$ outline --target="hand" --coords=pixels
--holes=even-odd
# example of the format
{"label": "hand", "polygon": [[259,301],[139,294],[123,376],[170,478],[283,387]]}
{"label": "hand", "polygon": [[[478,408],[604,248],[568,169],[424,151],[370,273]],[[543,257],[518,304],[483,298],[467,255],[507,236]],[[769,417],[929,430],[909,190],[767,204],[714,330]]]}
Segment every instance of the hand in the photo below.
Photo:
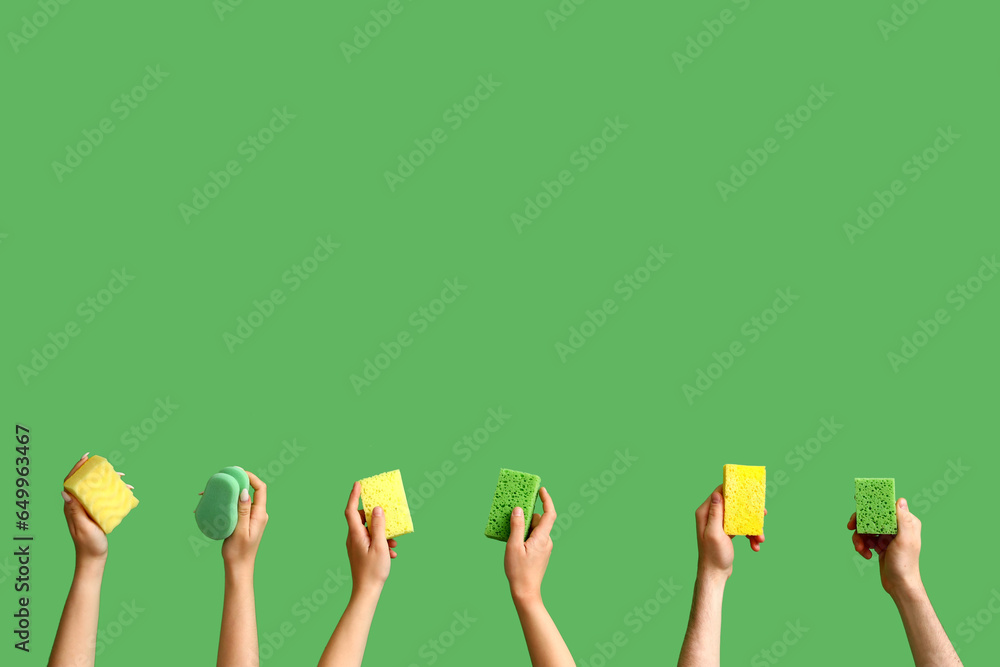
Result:
{"label": "hand", "polygon": [[238,503],[238,519],[236,527],[232,535],[225,539],[222,548],[222,556],[226,566],[252,570],[261,539],[268,520],[266,509],[267,485],[251,472],[245,471],[255,492],[252,504],[247,489],[242,489]]}
{"label": "hand", "polygon": [[[78,562],[84,560],[104,562],[107,558],[108,548],[107,536],[97,523],[92,519],[84,508],[74,496],[63,490],[62,495],[64,502],[64,512],[70,533],[75,545]],[[64,480],[64,482],[82,466],[89,459],[89,451],[74,466]]]}
{"label": "hand", "polygon": [[542,487],[539,492],[543,505],[543,515],[533,514],[531,522],[531,530],[528,539],[524,541],[524,531],[525,521],[523,508],[515,507],[510,520],[511,531],[506,548],[504,562],[505,573],[509,581],[512,596],[515,602],[541,600],[541,585],[553,547],[550,532],[557,517],[553,502],[546,489]]}
{"label": "hand", "polygon": [[902,497],[896,502],[898,535],[875,535],[859,534],[856,530],[856,513],[852,514],[847,527],[854,532],[852,539],[856,551],[866,559],[872,559],[872,549],[878,554],[881,581],[884,589],[893,597],[908,590],[922,587],[919,569],[919,555],[921,543],[921,522],[909,511],[906,499]]}
{"label": "hand", "polygon": [[386,540],[384,510],[380,507],[373,507],[371,533],[366,529],[365,511],[357,509],[360,496],[360,483],[355,481],[345,513],[348,525],[347,548],[352,575],[352,594],[371,591],[380,592],[389,575],[391,559],[397,558],[397,554],[394,550],[397,545],[396,539]]}
{"label": "hand", "polygon": [[[731,576],[734,558],[734,548],[732,544],[732,536],[727,535],[723,529],[724,508],[723,485],[719,485],[695,512],[699,555],[698,564],[699,575],[726,580]],[[747,536],[752,550],[756,552],[760,552],[760,544],[766,540],[763,534],[758,536]]]}

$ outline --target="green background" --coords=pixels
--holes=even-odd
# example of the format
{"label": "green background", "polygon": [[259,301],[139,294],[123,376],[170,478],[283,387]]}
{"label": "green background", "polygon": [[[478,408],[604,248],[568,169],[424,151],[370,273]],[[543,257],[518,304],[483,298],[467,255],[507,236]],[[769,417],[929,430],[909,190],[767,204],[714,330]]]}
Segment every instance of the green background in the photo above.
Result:
{"label": "green background", "polygon": [[[784,1],[657,8],[649,3],[586,2],[553,30],[544,14],[558,3],[410,2],[348,63],[339,46],[387,3],[242,3],[221,18],[208,0],[151,7],[116,1],[66,4],[18,50],[3,48],[5,210],[0,228],[4,324],[2,404],[12,458],[15,422],[32,429],[33,649],[29,657],[4,646],[4,664],[44,665],[69,584],[74,556],[60,508],[59,482],[81,453],[118,454],[142,503],[113,534],[102,596],[102,631],[132,600],[144,611],[98,657],[100,665],[213,663],[224,584],[217,543],[202,549],[191,511],[207,477],[224,465],[240,464],[268,478],[270,521],[256,562],[257,613],[265,664],[309,664],[318,658],[349,597],[344,585],[304,620],[296,605],[322,587],[328,570],[348,574],[342,511],[353,480],[399,467],[409,490],[416,532],[402,538],[365,653],[370,665],[431,665],[426,646],[466,610],[476,621],[434,665],[522,665],[528,660],[502,570],[503,547],[482,535],[499,467],[539,473],[563,517],[543,590],[548,608],[581,665],[619,630],[629,639],[608,664],[639,665],[674,663],[686,625],[696,559],[692,512],[721,480],[723,463],[766,464],[771,485],[763,553],[753,554],[741,538],[724,604],[723,662],[760,665],[791,622],[809,631],[783,653],[782,664],[839,664],[856,656],[891,665],[910,660],[899,619],[873,568],[860,566],[847,530],[855,476],[891,476],[923,523],[922,576],[946,630],[968,665],[995,658],[1000,621],[962,632],[1000,586],[996,532],[987,527],[996,454],[996,331],[1000,281],[989,282],[959,311],[946,295],[996,252],[995,5],[928,2],[885,40],[877,25],[894,11],[889,1],[813,6]],[[243,171],[188,225],[177,208],[234,158]],[[781,148],[725,202],[715,185],[770,136]],[[843,227],[898,177],[908,190],[853,244]],[[575,179],[532,225],[517,230],[510,217],[566,168]],[[232,353],[222,337],[276,288],[288,299]],[[393,193],[383,175],[439,126],[448,137]],[[611,297],[619,310],[564,363],[554,346]],[[359,395],[349,379],[403,330],[414,342]],[[895,373],[886,357],[941,307],[951,320]],[[108,116],[116,128],[60,183],[51,165]],[[17,369],[71,320],[81,323],[81,334],[26,383]],[[747,351],[691,404],[682,390],[735,340]],[[736,18],[681,72],[672,57],[726,8]],[[811,86],[826,86],[833,96],[786,141],[774,123],[807,101]],[[408,319],[455,278],[468,289],[420,334]],[[901,169],[949,126],[961,138],[913,183]],[[135,279],[90,323],[76,312],[123,266]],[[168,77],[122,121],[110,106],[158,64]],[[319,236],[341,245],[295,292],[281,277],[315,249]],[[628,128],[582,173],[571,162],[573,153],[599,135],[607,117]],[[274,107],[296,116],[251,163],[237,147],[269,122]],[[628,301],[614,285],[645,262],[651,245],[673,255]],[[452,448],[501,406],[511,418],[467,461]],[[780,288],[800,297],[755,343],[740,328],[770,306]],[[501,85],[455,130],[442,117],[490,74]],[[132,452],[120,439],[167,397],[180,407]],[[662,579],[682,588],[637,631],[627,615],[655,595]],[[17,31],[39,5],[17,0],[0,9],[3,31]],[[798,455],[825,417],[844,427],[807,460]],[[419,486],[450,460],[457,471],[438,488]],[[296,630],[276,651],[263,648],[285,621]],[[608,472],[619,451],[638,460],[622,473]],[[2,608],[14,610],[8,560]],[[969,470],[945,476],[951,462]]]}

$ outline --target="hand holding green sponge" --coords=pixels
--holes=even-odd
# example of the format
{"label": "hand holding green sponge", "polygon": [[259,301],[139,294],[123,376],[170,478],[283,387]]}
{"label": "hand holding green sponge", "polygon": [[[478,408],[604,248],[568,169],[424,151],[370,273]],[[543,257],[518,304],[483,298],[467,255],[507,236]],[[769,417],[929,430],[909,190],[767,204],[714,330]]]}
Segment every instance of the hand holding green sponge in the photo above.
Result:
{"label": "hand holding green sponge", "polygon": [[228,538],[234,531],[237,525],[239,497],[242,491],[251,489],[249,479],[245,471],[236,465],[224,468],[209,479],[195,512],[195,518],[200,530],[210,539],[221,540]]}

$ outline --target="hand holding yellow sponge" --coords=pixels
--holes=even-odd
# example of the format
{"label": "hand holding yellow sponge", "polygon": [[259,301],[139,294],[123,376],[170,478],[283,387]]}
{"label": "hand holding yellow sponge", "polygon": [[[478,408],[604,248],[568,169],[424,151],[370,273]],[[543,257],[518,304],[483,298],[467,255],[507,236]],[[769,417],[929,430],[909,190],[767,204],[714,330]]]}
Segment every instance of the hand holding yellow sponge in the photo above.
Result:
{"label": "hand holding yellow sponge", "polygon": [[370,528],[372,524],[372,510],[377,506],[382,507],[385,515],[385,530],[387,539],[414,532],[412,521],[399,469],[360,480],[361,490],[361,498],[366,517],[366,523]]}
{"label": "hand holding yellow sponge", "polygon": [[64,489],[78,500],[90,516],[106,534],[110,533],[132,509],[138,505],[139,501],[107,460],[100,456],[92,456],[64,482]]}
{"label": "hand holding yellow sponge", "polygon": [[762,535],[765,510],[766,466],[750,466],[726,464],[724,470],[723,494],[724,498],[724,532],[728,535]]}

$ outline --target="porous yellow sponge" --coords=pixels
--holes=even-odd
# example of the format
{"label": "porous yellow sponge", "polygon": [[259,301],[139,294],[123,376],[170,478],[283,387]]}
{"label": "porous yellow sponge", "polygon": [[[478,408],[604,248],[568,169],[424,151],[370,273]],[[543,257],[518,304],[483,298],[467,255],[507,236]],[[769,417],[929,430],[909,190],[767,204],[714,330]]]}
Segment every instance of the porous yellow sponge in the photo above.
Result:
{"label": "porous yellow sponge", "polygon": [[750,466],[727,464],[724,467],[724,532],[729,535],[763,535],[766,482],[766,468],[762,466]]}
{"label": "porous yellow sponge", "polygon": [[76,498],[104,532],[108,535],[139,502],[106,459],[100,456],[92,456],[64,482],[64,489]]}
{"label": "porous yellow sponge", "polygon": [[414,532],[413,525],[399,469],[360,480],[361,490],[361,498],[365,513],[368,527],[372,526],[372,510],[377,506],[382,507],[385,515],[385,530],[387,539]]}

